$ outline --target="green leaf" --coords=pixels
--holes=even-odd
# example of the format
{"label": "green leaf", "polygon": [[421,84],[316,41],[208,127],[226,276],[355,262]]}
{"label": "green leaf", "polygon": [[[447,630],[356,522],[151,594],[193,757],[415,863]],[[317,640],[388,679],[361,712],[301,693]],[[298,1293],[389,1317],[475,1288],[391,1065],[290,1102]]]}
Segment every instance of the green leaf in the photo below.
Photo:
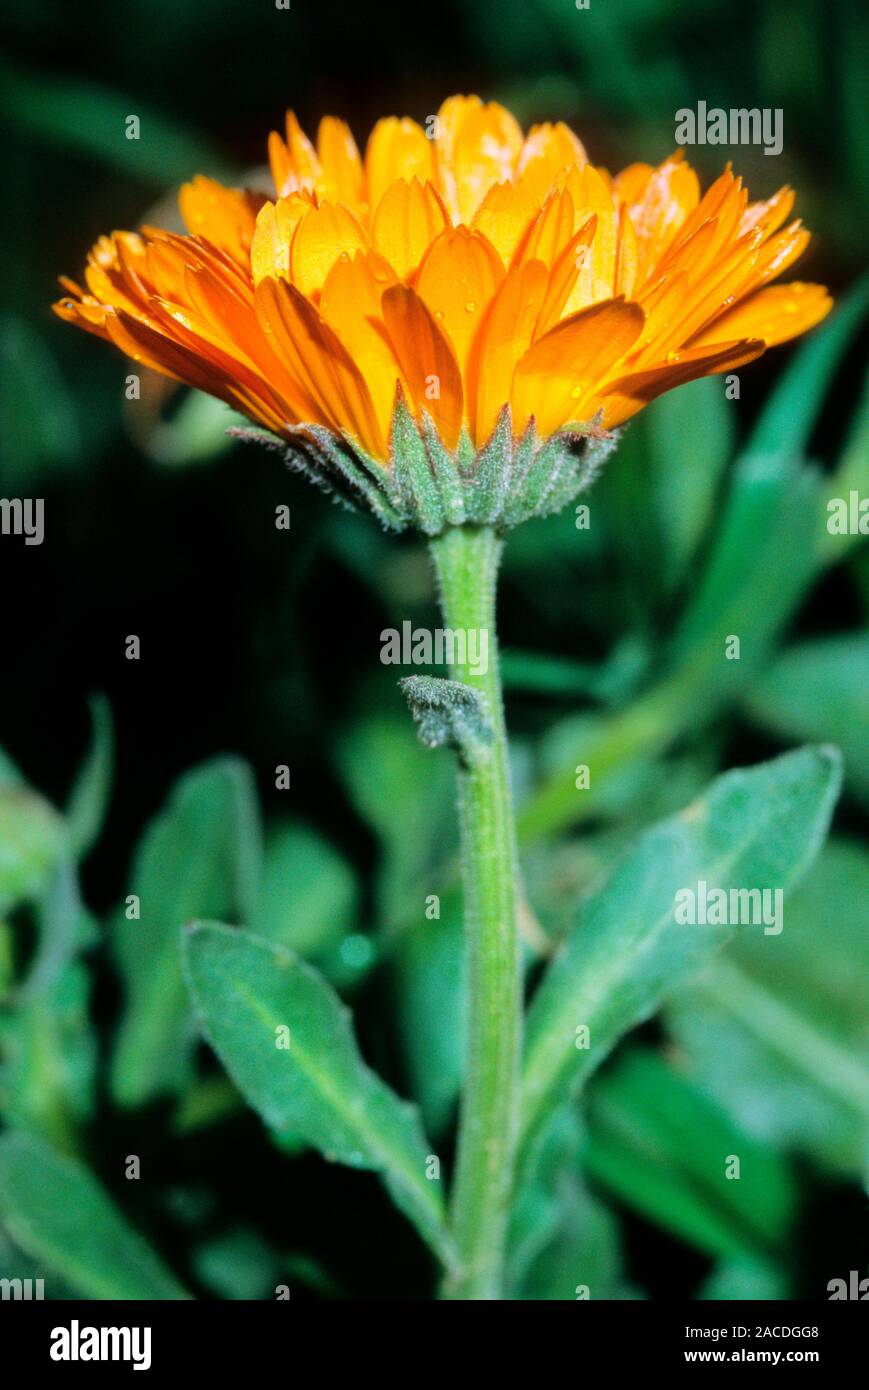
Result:
{"label": "green leaf", "polygon": [[774,1301],[788,1299],[791,1293],[789,1281],[781,1262],[772,1262],[750,1257],[722,1260],[704,1282],[696,1296],[703,1301]]}
{"label": "green leaf", "polygon": [[787,903],[782,934],[774,938],[744,932],[693,988],[676,993],[667,1011],[667,1023],[691,1063],[696,1081],[750,1134],[763,1143],[808,1154],[826,1167],[859,1179],[864,1173],[869,1144],[869,1055],[865,1024],[865,980],[869,971],[869,947],[864,906],[869,897],[869,855],[855,843],[834,839],[826,846],[811,873]]}
{"label": "green leaf", "polygon": [[94,921],[83,905],[75,869],[66,861],[61,861],[49,877],[34,903],[34,913],[37,925],[37,947],[25,978],[18,986],[15,994],[16,1002],[21,1002],[49,989],[82,947],[92,944],[95,932]]}
{"label": "green leaf", "polygon": [[[796,1186],[788,1165],[773,1149],[751,1140],[724,1112],[651,1050],[633,1050],[597,1079],[588,1092],[588,1136],[583,1158],[586,1171],[605,1189],[650,1219],[711,1255],[731,1258],[783,1249],[796,1213]],[[740,1162],[739,1178],[727,1176],[726,1165],[736,1156]]]}
{"label": "green leaf", "polygon": [[9,1132],[0,1137],[0,1217],[14,1242],[31,1256],[50,1268],[85,1298],[117,1300],[175,1300],[190,1297],[135,1230],[127,1222],[88,1170],[76,1161],[58,1154],[43,1139],[22,1133]]}
{"label": "green leaf", "polygon": [[517,1295],[522,1301],[627,1300],[637,1298],[638,1294],[624,1279],[618,1221],[610,1210],[592,1196],[574,1174],[565,1179],[560,1192],[560,1218],[555,1235],[538,1256],[520,1286]]}
{"label": "green leaf", "polygon": [[351,1029],[349,1012],[322,977],[290,952],[243,931],[203,921],[185,933],[184,950],[188,984],[203,1031],[242,1094],[280,1138],[302,1138],[334,1161],[380,1173],[395,1201],[441,1258],[448,1261],[451,1247],[443,1226],[443,1205],[438,1184],[425,1176],[430,1153],[415,1108],[399,1099],[363,1062]]}
{"label": "green leaf", "polygon": [[[734,469],[721,523],[703,574],[681,616],[671,644],[671,658],[706,700],[716,705],[759,666],[771,644],[806,593],[818,568],[817,535],[822,496],[818,475],[795,460],[774,455],[749,454],[741,458]],[[725,660],[725,641],[731,634],[740,638],[740,659]]]}
{"label": "green leaf", "polygon": [[[548,971],[532,1003],[528,1018],[523,1079],[525,1137],[529,1140],[558,1105],[586,1079],[624,1033],[651,1015],[671,991],[702,967],[730,932],[725,926],[680,926],[674,915],[675,893],[705,880],[710,887],[788,888],[811,862],[823,841],[840,783],[840,758],[834,749],[810,747],[748,770],[731,771],[715,781],[708,792],[679,815],[647,830],[607,879],[582,900],[574,927]],[[582,1048],[576,1029],[584,1024],[590,1031],[590,1047]]]}
{"label": "green leaf", "polygon": [[223,402],[194,390],[186,393],[170,418],[155,418],[142,436],[143,450],[157,463],[169,469],[184,469],[209,463],[230,450],[235,442],[228,430],[248,425],[246,418],[232,410]]}
{"label": "green leaf", "polygon": [[93,726],[93,740],[88,756],[79,772],[71,792],[66,812],[72,850],[77,857],[85,855],[96,842],[106,815],[114,772],[114,738],[111,708],[106,698],[100,694],[90,701]]}
{"label": "green leaf", "polygon": [[14,1005],[0,1009],[0,1112],[9,1126],[38,1131],[60,1148],[73,1149],[77,1128],[92,1115],[97,1048],[89,1017],[90,978],[81,961],[72,961],[43,991]]}
{"label": "green leaf", "polygon": [[289,823],[270,826],[266,834],[261,878],[249,924],[252,931],[307,958],[314,957],[339,943],[352,929],[358,906],[357,882],[347,863],[328,841],[307,826]]}
{"label": "green leaf", "polygon": [[9,912],[16,904],[34,896],[43,887],[52,868],[67,854],[69,847],[68,834],[62,818],[46,799],[22,783],[11,780],[0,783],[0,915]]}
{"label": "green leaf", "polygon": [[81,455],[81,429],[75,405],[53,355],[32,323],[24,317],[9,313],[0,317],[0,415],[4,422],[0,445],[0,474],[4,496],[39,494],[47,481],[69,472]]}
{"label": "green leaf", "polygon": [[406,715],[399,720],[376,718],[359,721],[341,740],[336,765],[360,814],[376,830],[384,845],[383,861],[378,874],[378,915],[383,930],[394,928],[406,919],[408,896],[417,893],[421,904],[430,890],[425,884],[434,863],[455,844],[454,773],[447,760],[434,760],[408,733]]}
{"label": "green leaf", "polygon": [[806,339],[783,375],[757,422],[746,451],[750,454],[767,454],[782,458],[798,456],[806,450],[827,390],[849,342],[856,332],[869,305],[869,276],[865,276],[836,308],[819,331]]}
{"label": "green leaf", "polygon": [[530,691],[536,694],[598,699],[605,687],[606,675],[599,666],[532,651],[509,650],[503,653],[501,661],[502,678],[505,689]]}
{"label": "green leaf", "polygon": [[651,477],[646,470],[647,487],[651,484],[651,502],[655,510],[655,523],[649,528],[654,539],[659,579],[670,591],[684,576],[712,516],[717,490],[733,442],[733,405],[726,400],[721,377],[707,377],[665,395],[648,411],[647,426],[650,448]]}
{"label": "green leaf", "polygon": [[555,1240],[563,1214],[565,1191],[573,1186],[579,1169],[579,1155],[582,1133],[578,1107],[569,1102],[557,1109],[549,1119],[539,1143],[526,1149],[516,1175],[510,1213],[508,1237],[508,1279],[513,1292],[521,1289],[530,1267],[546,1247]]}
{"label": "green leaf", "polygon": [[826,476],[825,504],[821,513],[818,549],[821,561],[825,564],[838,562],[865,539],[858,529],[849,525],[847,530],[830,529],[833,513],[839,513],[842,501],[849,506],[852,492],[864,503],[869,490],[869,379],[866,380],[861,401],[850,424],[844,448],[833,473]]}
{"label": "green leaf", "polygon": [[[94,83],[43,72],[33,76],[19,67],[14,71],[4,63],[0,72],[0,112],[20,130],[43,140],[58,151],[67,150],[92,156],[109,167],[161,186],[204,172],[219,178],[226,177],[226,166],[205,141],[139,100]],[[141,139],[127,138],[126,120],[131,113],[139,116]]]}
{"label": "green leaf", "polygon": [[280,1255],[254,1232],[243,1227],[235,1227],[205,1241],[195,1253],[194,1262],[197,1278],[223,1300],[261,1300],[274,1298],[276,1284],[285,1281]]}
{"label": "green leaf", "polygon": [[411,1091],[418,1100],[427,1129],[436,1136],[444,1131],[457,1101],[464,1065],[464,977],[463,902],[461,892],[455,888],[440,894],[440,918],[429,920],[425,915],[425,899],[420,897],[416,916],[400,929],[394,943],[391,962],[395,981],[394,1000]]}
{"label": "green leaf", "polygon": [[746,703],[749,714],[786,741],[821,740],[836,743],[843,753],[845,779],[863,798],[869,800],[869,634],[863,633],[812,640],[791,647],[769,666],[748,692]]}
{"label": "green leaf", "polygon": [[252,776],[245,763],[224,757],[198,767],[178,781],[167,807],[147,829],[135,859],[130,889],[140,899],[140,921],[118,914],[113,930],[113,944],[128,996],[113,1060],[111,1080],[113,1096],[122,1105],[137,1105],[157,1094],[181,1092],[189,1078],[195,1032],[181,972],[177,931],[186,922],[205,915],[226,915],[246,922],[250,916],[259,873],[260,843],[259,816]]}
{"label": "green leaf", "polygon": [[[722,519],[703,577],[681,617],[671,647],[675,663],[694,667],[713,697],[740,681],[758,665],[770,644],[803,597],[825,557],[817,520],[823,513],[824,495],[819,476],[801,462],[835,368],[860,322],[869,301],[869,278],[865,279],[821,329],[804,343],[770,400],[733,473]],[[724,662],[721,657],[726,636],[740,636],[741,660]]]}

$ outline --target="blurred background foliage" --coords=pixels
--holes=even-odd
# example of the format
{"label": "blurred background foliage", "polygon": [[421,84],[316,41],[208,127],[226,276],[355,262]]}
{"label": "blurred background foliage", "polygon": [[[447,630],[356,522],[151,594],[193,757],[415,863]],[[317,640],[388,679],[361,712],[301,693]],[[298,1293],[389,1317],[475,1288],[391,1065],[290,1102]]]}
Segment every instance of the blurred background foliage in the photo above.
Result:
{"label": "blurred background foliage", "polygon": [[[500,615],[528,900],[525,929],[531,974],[564,933],[578,898],[643,826],[683,806],[721,769],[757,761],[801,741],[834,741],[845,753],[845,785],[832,840],[791,900],[777,948],[749,932],[617,1049],[552,1141],[558,1219],[521,1278],[526,1297],[569,1297],[579,1281],[610,1297],[824,1297],[828,1279],[865,1267],[867,1096],[865,805],[869,796],[869,566],[860,538],[826,531],[826,499],[869,492],[862,266],[869,182],[864,128],[867,10],[847,0],[593,0],[588,12],[565,0],[405,7],[198,0],[4,6],[0,106],[5,161],[0,338],[0,494],[46,498],[45,545],[2,539],[4,681],[0,687],[0,980],[6,996],[0,1026],[2,1272],[49,1274],[48,1293],[137,1297],[266,1297],[282,1279],[302,1298],[427,1296],[431,1264],[371,1176],[329,1166],[297,1143],[274,1144],[197,1039],[177,960],[178,925],[196,915],[243,923],[313,960],[355,1009],[363,1053],[399,1091],[419,1101],[429,1132],[446,1152],[460,1074],[461,929],[451,767],[417,746],[391,671],[378,662],[383,627],[435,621],[425,549],[331,507],[265,452],[229,442],[225,408],[147,381],[141,402],[124,404],[124,362],[51,318],[56,273],[78,274],[89,243],[106,228],[173,219],[174,186],[197,171],[241,181],[263,166],[266,134],[291,103],[310,130],[324,111],[347,115],[359,140],[383,112],[427,116],[453,90],[503,99],[524,122],[561,116],[580,132],[594,160],[611,168],[668,154],[678,107],[782,106],[785,150],[698,148],[690,153],[708,181],[730,155],[757,198],[791,182],[816,241],[797,274],[829,284],[840,306],[820,333],[743,371],[738,402],[713,378],[664,398],[633,424],[591,499],[591,529],[577,530],[572,512],[518,531],[507,548]],[[750,1188],[709,1180],[719,1154],[740,1153],[756,1174]],[[147,904],[147,922],[129,923],[122,904],[134,892]],[[591,792],[573,789],[575,763],[596,766]],[[741,661],[723,661],[721,633],[741,636]],[[126,1155],[142,1155],[144,1182],[125,1182]],[[292,767],[292,792],[275,790],[275,765]],[[126,634],[141,636],[142,660],[124,660]],[[441,894],[440,921],[422,915],[428,893]],[[123,138],[127,114],[140,115],[141,141]],[[272,524],[279,504],[293,509],[289,534]]]}

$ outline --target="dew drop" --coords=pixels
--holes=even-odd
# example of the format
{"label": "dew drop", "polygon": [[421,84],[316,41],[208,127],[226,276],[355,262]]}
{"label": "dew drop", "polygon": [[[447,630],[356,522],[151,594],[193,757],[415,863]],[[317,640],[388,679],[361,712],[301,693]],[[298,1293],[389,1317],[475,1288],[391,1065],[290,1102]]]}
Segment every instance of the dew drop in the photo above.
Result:
{"label": "dew drop", "polygon": [[465,306],[466,311],[469,313],[473,313],[476,309],[476,305],[475,301],[468,301]]}

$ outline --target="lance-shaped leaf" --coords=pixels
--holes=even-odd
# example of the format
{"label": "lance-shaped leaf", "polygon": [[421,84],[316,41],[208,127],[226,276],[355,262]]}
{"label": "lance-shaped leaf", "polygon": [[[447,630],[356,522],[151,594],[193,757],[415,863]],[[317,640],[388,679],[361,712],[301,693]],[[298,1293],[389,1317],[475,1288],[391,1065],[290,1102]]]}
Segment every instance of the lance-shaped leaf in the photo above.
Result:
{"label": "lance-shaped leaf", "polygon": [[667,1024],[688,1061],[698,1084],[749,1134],[772,1149],[792,1149],[844,1177],[858,1180],[864,1175],[869,1144],[869,1034],[866,1027],[865,981],[869,972],[869,941],[866,930],[866,903],[869,899],[869,854],[856,842],[833,838],[787,905],[784,932],[778,937],[744,933],[694,986],[676,993],[667,1008]]}
{"label": "lance-shaped leaf", "polygon": [[840,783],[840,757],[835,749],[820,747],[800,750],[749,770],[734,770],[717,779],[708,792],[678,815],[647,830],[607,878],[582,901],[577,920],[536,995],[529,1014],[523,1077],[523,1122],[526,1139],[533,1137],[549,1113],[579,1086],[629,1029],[650,1016],[668,994],[703,966],[732,931],[730,925],[682,925],[675,916],[676,893],[698,889],[702,879],[710,889],[787,889],[814,858],[823,840]]}
{"label": "lance-shaped leaf", "polygon": [[748,711],[761,723],[786,740],[820,739],[834,741],[843,753],[845,781],[865,801],[869,801],[869,632],[821,637],[791,646],[766,668],[747,696]]}
{"label": "lance-shaped leaf", "polygon": [[246,921],[250,914],[259,873],[260,825],[252,774],[246,764],[234,758],[217,758],[194,769],[179,780],[164,811],[150,824],[136,853],[130,890],[139,900],[140,917],[118,914],[112,941],[126,987],[127,1001],[113,1059],[111,1084],[115,1099],[123,1105],[137,1105],[157,1094],[181,1091],[188,1078],[195,1032],[181,973],[178,939],[179,928],[190,919],[220,915]]}
{"label": "lance-shaped leaf", "polygon": [[[786,1248],[797,1212],[797,1190],[792,1168],[774,1148],[755,1141],[684,1074],[671,1066],[653,1049],[633,1048],[622,1053],[589,1087],[587,1099],[587,1137],[583,1154],[583,1169],[621,1202],[710,1255],[731,1259],[761,1257]],[[733,1160],[740,1164],[734,1182]]]}
{"label": "lance-shaped leaf", "polygon": [[248,933],[211,922],[195,923],[184,935],[184,956],[188,983],[203,1032],[245,1098],[280,1138],[302,1139],[332,1160],[380,1173],[395,1201],[442,1259],[450,1261],[439,1182],[426,1177],[432,1150],[425,1140],[415,1108],[399,1099],[362,1060],[351,1028],[349,1012],[320,974],[289,951]]}
{"label": "lance-shaped leaf", "polygon": [[128,1223],[89,1171],[79,1162],[57,1153],[42,1137],[11,1130],[0,1137],[0,1219],[15,1244],[86,1298],[122,1300],[175,1300],[190,1297],[140,1236]]}
{"label": "lance-shaped leaf", "polygon": [[110,704],[104,695],[99,694],[91,698],[90,704],[93,727],[92,745],[77,776],[69,797],[66,813],[71,843],[78,858],[86,855],[96,842],[104,822],[111,794],[115,759],[113,723]]}
{"label": "lance-shaped leaf", "polygon": [[68,852],[69,847],[67,831],[62,819],[48,801],[10,773],[8,780],[0,778],[0,913],[5,913],[43,888],[51,871]]}

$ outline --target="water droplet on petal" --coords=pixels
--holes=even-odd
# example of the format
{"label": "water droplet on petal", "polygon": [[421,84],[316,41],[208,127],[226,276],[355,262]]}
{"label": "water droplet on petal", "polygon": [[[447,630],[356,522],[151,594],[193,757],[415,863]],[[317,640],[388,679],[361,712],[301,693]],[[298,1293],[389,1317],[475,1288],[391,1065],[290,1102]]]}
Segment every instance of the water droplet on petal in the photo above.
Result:
{"label": "water droplet on petal", "polygon": [[474,313],[477,307],[475,301],[468,301],[465,306],[466,311],[469,313]]}

